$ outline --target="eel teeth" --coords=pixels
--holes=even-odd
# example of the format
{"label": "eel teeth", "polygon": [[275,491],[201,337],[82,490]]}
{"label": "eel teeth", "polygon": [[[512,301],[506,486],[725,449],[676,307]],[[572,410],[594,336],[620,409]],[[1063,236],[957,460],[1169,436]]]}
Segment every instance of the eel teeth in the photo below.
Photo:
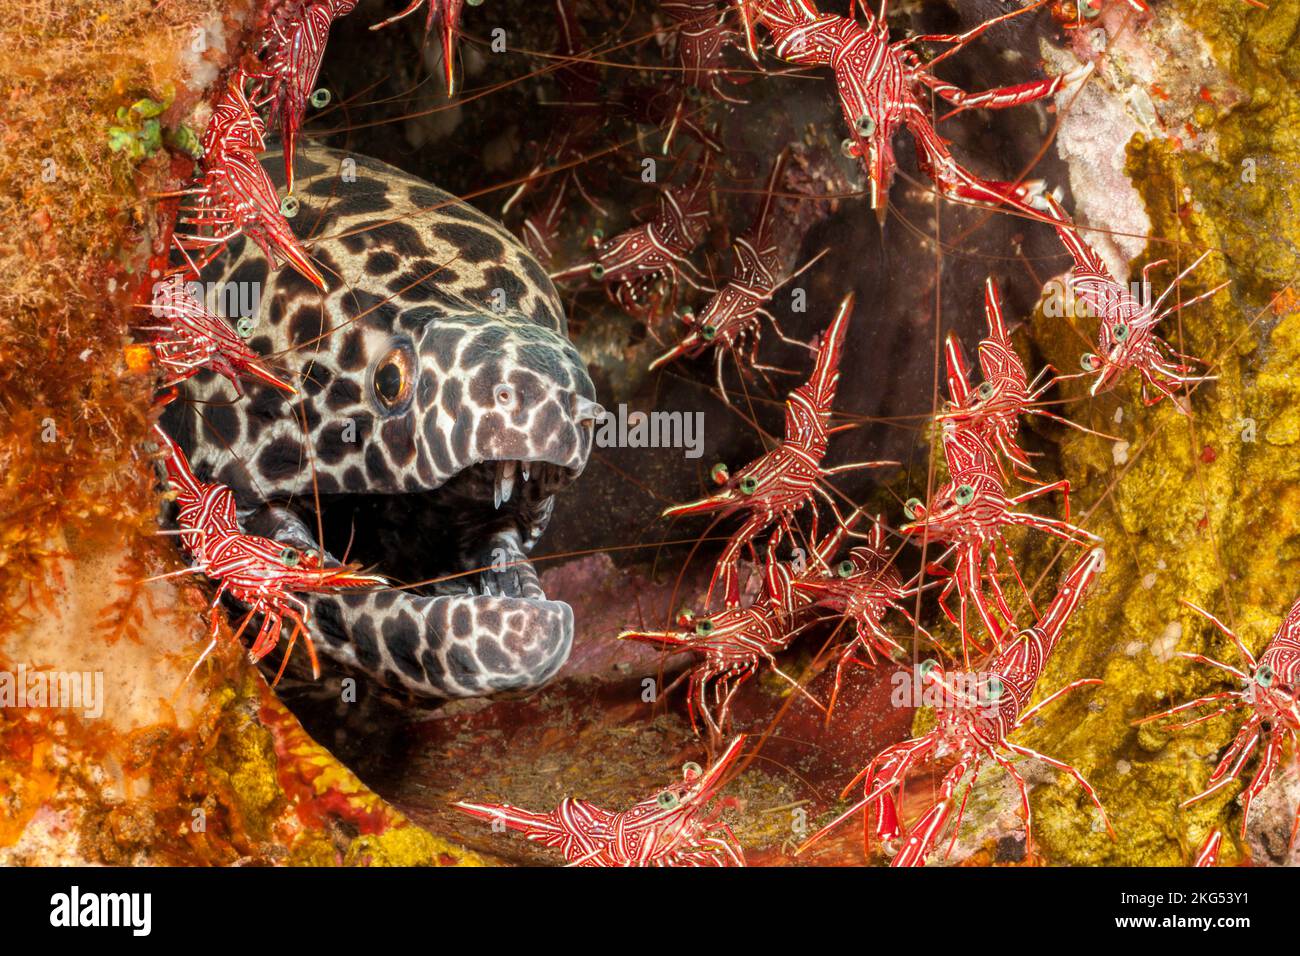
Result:
{"label": "eel teeth", "polygon": [[498,463],[496,479],[494,490],[494,505],[498,510],[503,503],[509,501],[513,491],[516,469],[518,462],[514,460],[507,460]]}
{"label": "eel teeth", "polygon": [[524,482],[529,481],[530,475],[528,463],[520,461],[520,466],[521,472]]}

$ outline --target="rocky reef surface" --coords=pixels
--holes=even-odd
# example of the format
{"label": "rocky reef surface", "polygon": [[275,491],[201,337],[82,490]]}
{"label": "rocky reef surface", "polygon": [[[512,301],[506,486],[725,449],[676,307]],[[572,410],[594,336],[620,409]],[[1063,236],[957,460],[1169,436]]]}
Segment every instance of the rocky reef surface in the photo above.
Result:
{"label": "rocky reef surface", "polygon": [[157,478],[145,456],[153,382],[128,370],[124,352],[130,327],[139,324],[141,279],[159,260],[160,217],[171,213],[159,197],[180,187],[191,166],[183,150],[204,117],[207,90],[238,49],[259,8],[254,4],[184,0],[174,3],[20,5],[0,24],[0,88],[5,146],[0,164],[0,262],[7,279],[0,293],[0,719],[0,861],[7,864],[466,863],[478,857],[411,824],[307,736],[235,644],[223,619],[213,665],[187,683],[187,674],[206,643],[208,598],[191,579],[149,580],[184,566],[172,545],[159,537]]}
{"label": "rocky reef surface", "polygon": [[[702,754],[677,698],[646,700],[644,680],[672,678],[686,662],[610,646],[613,633],[636,620],[664,620],[699,596],[708,574],[598,553],[549,565],[546,591],[572,602],[581,625],[573,658],[555,684],[529,699],[460,704],[429,715],[373,714],[361,736],[334,730],[329,713],[305,715],[309,733],[235,647],[225,623],[210,667],[185,680],[207,640],[207,592],[187,579],[149,580],[182,567],[172,543],[157,536],[158,489],[146,452],[151,384],[123,361],[141,278],[158,260],[160,201],[187,176],[186,131],[202,123],[206,93],[256,20],[259,4],[192,0],[100,6],[74,1],[55,10],[29,5],[0,26],[6,150],[0,152],[0,262],[7,278],[0,302],[0,672],[77,672],[101,677],[99,708],[0,707],[0,860],[7,863],[288,864],[553,862],[552,856],[449,811],[448,801],[473,797],[547,809],[569,794],[618,808],[643,797]],[[1076,516],[1106,540],[1106,565],[1038,684],[1043,695],[1084,676],[1105,680],[1062,700],[1022,733],[1025,744],[1074,764],[1095,786],[1119,837],[1108,838],[1078,787],[1049,770],[1030,769],[1036,855],[1026,858],[1016,792],[996,768],[981,777],[949,860],[970,863],[1185,865],[1210,828],[1226,830],[1223,862],[1285,863],[1298,783],[1281,775],[1259,801],[1243,841],[1237,785],[1188,808],[1238,726],[1231,715],[1176,733],[1134,720],[1226,685],[1218,673],[1177,656],[1180,651],[1233,660],[1233,647],[1180,600],[1213,610],[1258,652],[1296,596],[1300,501],[1300,296],[1295,292],[1300,236],[1300,0],[1271,0],[1267,12],[1228,0],[1168,0],[1143,17],[1114,2],[1087,28],[1041,38],[1034,53],[1056,70],[1094,61],[1098,71],[1081,93],[1057,98],[1058,130],[1043,173],[1066,187],[1079,220],[1117,274],[1136,276],[1144,263],[1166,257],[1156,288],[1207,248],[1212,253],[1183,286],[1183,299],[1230,279],[1229,290],[1165,323],[1179,350],[1206,359],[1216,379],[1193,389],[1184,415],[1168,401],[1148,409],[1131,383],[1093,401],[1067,382],[1062,412],[1118,442],[1035,422],[1026,428],[1047,472],[1070,479]],[[891,706],[886,674],[853,671],[831,721],[772,674],[754,682],[737,698],[737,724],[762,745],[729,790],[740,802],[729,814],[754,863],[787,864],[798,840],[843,807],[838,792],[876,750],[927,726],[932,715]],[[906,413],[906,396],[929,398],[930,319],[915,306],[934,290],[885,284],[925,243],[887,233],[903,252],[888,259],[874,237],[840,243],[824,276],[852,273],[880,314],[871,339],[857,343],[844,406],[881,419]],[[572,552],[640,542],[663,501],[630,486],[620,459],[593,466],[583,494],[621,502],[590,522],[575,519],[583,504],[561,504],[551,548]],[[1033,304],[1040,285],[1021,280],[1010,296],[1021,354],[1072,371],[1095,335],[1088,318]],[[649,350],[588,322],[583,352],[623,396],[663,396],[642,380]],[[963,258],[944,276],[945,324],[977,339],[980,268]],[[830,680],[813,639],[796,645],[783,667],[824,700]],[[925,465],[925,436],[865,434],[842,454],[905,453]],[[1011,541],[1046,593],[1063,562],[1055,550],[1029,536]],[[799,862],[862,863],[861,830],[849,827]],[[734,431],[712,437],[708,457],[740,461],[760,443],[740,418]],[[1045,282],[1065,261],[1044,237],[1023,229],[1035,276]],[[681,499],[702,478],[677,460],[647,484]],[[943,767],[914,779],[903,816],[920,812]],[[898,389],[882,389],[878,355],[903,356]],[[424,119],[422,136],[458,135],[455,115]],[[872,492],[886,509],[907,493],[899,476]],[[679,378],[667,384],[672,402],[707,401]],[[914,213],[930,200],[905,183],[898,200]],[[832,237],[850,212],[835,209],[819,227]],[[831,146],[839,139],[834,111],[819,101]],[[988,4],[953,3],[972,23]],[[996,131],[1013,145],[1029,134],[1014,125]],[[387,721],[380,748],[363,735]],[[1000,248],[1013,226],[983,238]],[[838,184],[844,170],[817,171]]]}

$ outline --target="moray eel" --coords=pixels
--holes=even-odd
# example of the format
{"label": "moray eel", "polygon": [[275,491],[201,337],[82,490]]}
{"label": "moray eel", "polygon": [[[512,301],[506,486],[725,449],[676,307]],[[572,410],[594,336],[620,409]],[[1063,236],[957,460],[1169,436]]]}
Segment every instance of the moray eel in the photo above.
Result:
{"label": "moray eel", "polygon": [[[241,399],[228,381],[206,370],[188,381],[162,421],[201,479],[225,483],[234,491],[243,528],[304,549],[323,546],[328,560],[360,561],[395,583],[391,588],[345,595],[302,595],[312,609],[312,635],[323,656],[403,697],[456,698],[535,688],[553,676],[569,655],[574,625],[570,606],[547,598],[528,559],[551,515],[555,495],[576,479],[588,460],[600,407],[584,364],[568,339],[562,304],[547,274],[503,226],[446,193],[383,162],[311,145],[299,151],[295,163],[297,211],[289,221],[329,284],[324,294],[287,267],[277,272],[255,245],[240,237],[201,273],[209,301],[298,392],[295,396],[250,380]],[[283,160],[274,150],[261,159],[283,196]],[[413,589],[400,585],[441,578]]]}

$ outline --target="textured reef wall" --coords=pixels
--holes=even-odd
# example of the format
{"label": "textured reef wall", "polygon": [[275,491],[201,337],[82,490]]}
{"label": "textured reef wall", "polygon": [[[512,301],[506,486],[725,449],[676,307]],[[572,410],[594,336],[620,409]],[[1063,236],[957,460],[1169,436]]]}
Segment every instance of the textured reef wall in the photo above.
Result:
{"label": "textured reef wall", "polygon": [[[1200,791],[1240,720],[1228,715],[1179,733],[1130,722],[1185,700],[1228,688],[1223,673],[1173,655],[1193,651],[1236,664],[1236,650],[1211,625],[1179,603],[1184,598],[1216,613],[1255,652],[1262,650],[1295,598],[1300,539],[1295,507],[1300,496],[1300,377],[1300,319],[1295,291],[1300,190],[1300,100],[1297,96],[1300,2],[1278,0],[1267,13],[1215,0],[1183,0],[1158,7],[1158,19],[1135,39],[1154,53],[1146,65],[1127,58],[1124,43],[1097,80],[1121,98],[1127,83],[1144,83],[1159,120],[1127,140],[1126,167],[1155,237],[1134,262],[1133,276],[1145,262],[1166,257],[1173,262],[1152,275],[1156,291],[1203,249],[1215,250],[1184,287],[1184,300],[1228,278],[1230,289],[1166,322],[1166,335],[1182,351],[1208,360],[1218,380],[1195,388],[1187,417],[1167,402],[1144,409],[1136,386],[1067,406],[1076,419],[1123,439],[1120,445],[1072,434],[1061,442],[1061,470],[1076,485],[1076,507],[1106,541],[1107,565],[1039,683],[1046,692],[1080,677],[1103,677],[1104,687],[1075,692],[1023,736],[1028,745],[1074,763],[1095,786],[1120,837],[1115,844],[1097,827],[1085,797],[1066,779],[1034,790],[1036,834],[1049,861],[1076,864],[1185,865],[1211,827],[1226,825],[1224,863],[1240,861],[1238,784],[1184,810],[1178,804]],[[1095,322],[1038,315],[1032,320],[1032,344],[1059,369],[1074,370]],[[1291,817],[1284,800],[1274,813],[1256,811],[1250,839],[1258,862],[1284,857]],[[1088,166],[1074,165],[1071,184],[1083,207],[1106,201],[1106,193],[1090,189]]]}
{"label": "textured reef wall", "polygon": [[[157,503],[143,449],[148,432],[149,381],[128,374],[121,357],[138,276],[155,254],[157,197],[182,183],[189,162],[156,144],[181,144],[202,121],[200,103],[255,13],[254,5],[206,0],[98,5],[75,1],[50,8],[24,3],[0,24],[0,102],[4,102],[0,181],[0,524],[0,672],[41,668],[103,675],[104,713],[0,706],[0,861],[140,863],[479,863],[480,858],[408,822],[310,739],[234,647],[227,629],[210,663],[187,685],[186,672],[207,641],[206,600],[196,586],[147,579],[179,568],[174,549],[153,536]],[[1132,383],[1093,401],[1066,385],[1067,414],[1122,440],[1117,443],[1035,424],[1042,438],[1057,441],[1056,469],[1073,483],[1075,514],[1107,541],[1107,564],[1039,682],[1043,695],[1084,676],[1105,679],[1060,701],[1018,739],[1076,766],[1094,784],[1120,837],[1111,842],[1078,787],[1047,769],[1032,772],[1035,840],[1044,861],[1075,864],[1185,864],[1210,827],[1228,825],[1223,862],[1241,861],[1239,784],[1185,810],[1178,804],[1200,790],[1238,723],[1224,716],[1178,734],[1133,720],[1226,685],[1218,672],[1175,656],[1182,650],[1234,661],[1232,645],[1179,601],[1186,598],[1217,613],[1258,651],[1295,598],[1299,555],[1300,297],[1295,293],[1300,189],[1300,0],[1271,0],[1267,14],[1232,0],[1170,0],[1137,28],[1117,2],[1105,13],[1105,55],[1080,30],[1072,53],[1098,61],[1097,75],[1064,121],[1058,141],[1081,222],[1119,235],[1090,234],[1112,263],[1173,260],[1153,275],[1158,289],[1205,248],[1214,250],[1183,288],[1185,298],[1230,278],[1230,289],[1165,324],[1180,350],[1207,359],[1218,380],[1197,387],[1183,416],[1168,402],[1146,409]],[[1094,337],[1091,320],[1039,311],[1019,335],[1024,351],[1071,372]],[[1018,833],[1015,792],[992,771],[973,797],[961,858],[983,861],[990,815]],[[1286,799],[1261,807],[1247,840],[1256,861],[1281,860],[1291,819]],[[1045,568],[1056,553],[1026,536],[1028,566]],[[602,798],[600,776],[585,768],[584,797]]]}
{"label": "textured reef wall", "polygon": [[[128,327],[139,314],[130,299],[157,248],[159,196],[179,187],[190,170],[182,151],[204,120],[202,100],[257,11],[257,5],[201,1],[17,4],[0,23],[0,96],[4,147],[0,155],[0,413],[0,674],[0,695],[15,695],[0,706],[0,863],[454,863],[478,859],[416,827],[374,795],[308,736],[236,650],[224,622],[214,662],[186,685],[186,673],[207,640],[206,599],[192,583],[145,580],[181,567],[175,551],[154,535],[158,505],[152,468],[143,458],[153,384],[123,366]],[[85,676],[78,708],[52,708],[37,692]]]}

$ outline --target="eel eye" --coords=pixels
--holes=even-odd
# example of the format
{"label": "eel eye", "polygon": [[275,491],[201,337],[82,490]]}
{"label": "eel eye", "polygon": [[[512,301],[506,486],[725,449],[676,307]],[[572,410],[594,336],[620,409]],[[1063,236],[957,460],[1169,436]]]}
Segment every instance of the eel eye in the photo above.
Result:
{"label": "eel eye", "polygon": [[910,498],[905,502],[903,510],[906,517],[910,520],[916,520],[917,516],[923,512],[923,502],[917,498]]}
{"label": "eel eye", "polygon": [[1273,684],[1275,676],[1273,669],[1266,662],[1257,667],[1254,677],[1257,684],[1261,687],[1267,688]]}
{"label": "eel eye", "polygon": [[671,791],[663,791],[657,796],[656,801],[659,807],[666,810],[676,809],[680,804],[680,800],[676,794]]}
{"label": "eel eye", "polygon": [[854,563],[847,559],[840,562],[837,568],[837,573],[840,578],[849,578],[854,572]]}
{"label": "eel eye", "polygon": [[713,340],[717,333],[717,327],[711,324],[705,324],[701,330],[701,336],[705,341],[709,341]]}
{"label": "eel eye", "polygon": [[729,469],[725,463],[719,462],[712,467],[710,474],[711,480],[718,485],[724,485],[729,479]]}
{"label": "eel eye", "polygon": [[294,195],[286,195],[280,203],[280,212],[286,219],[296,218],[300,206],[299,201]]}
{"label": "eel eye", "polygon": [[1118,323],[1112,327],[1112,336],[1116,342],[1123,342],[1128,338],[1129,332],[1128,326],[1122,323]]}
{"label": "eel eye", "polygon": [[956,489],[954,497],[958,505],[964,506],[969,504],[975,498],[975,490],[972,485],[962,484]]}
{"label": "eel eye", "polygon": [[986,400],[992,397],[994,393],[994,388],[991,383],[985,382],[978,387],[977,392],[980,398]]}
{"label": "eel eye", "polygon": [[331,92],[328,88],[322,87],[313,91],[309,98],[310,104],[316,109],[322,109],[329,104],[332,98]]}
{"label": "eel eye", "polygon": [[873,118],[864,114],[857,119],[855,123],[855,128],[858,134],[863,137],[869,137],[873,135],[876,129],[876,124]]}
{"label": "eel eye", "polygon": [[288,567],[294,567],[298,565],[300,558],[299,552],[293,548],[286,547],[280,553],[279,557],[282,563]]}
{"label": "eel eye", "polygon": [[1096,372],[1100,367],[1100,360],[1094,353],[1085,353],[1081,356],[1080,363],[1081,368],[1086,372]]}
{"label": "eel eye", "polygon": [[256,320],[249,316],[239,317],[235,324],[235,330],[237,335],[243,339],[247,339],[251,337],[256,327]]}
{"label": "eel eye", "polygon": [[703,775],[703,769],[697,762],[686,762],[682,768],[683,778],[688,781],[696,780]]}
{"label": "eel eye", "polygon": [[375,371],[373,385],[376,396],[384,406],[391,407],[405,400],[410,390],[410,373],[411,359],[408,351],[402,348],[394,348],[381,360]]}
{"label": "eel eye", "polygon": [[714,624],[710,619],[699,620],[695,627],[696,633],[701,636],[706,636],[712,633],[714,629]]}
{"label": "eel eye", "polygon": [[752,476],[747,476],[740,481],[739,486],[740,491],[747,495],[751,495],[755,493],[758,485],[758,479]]}
{"label": "eel eye", "polygon": [[501,384],[495,389],[494,396],[497,406],[505,408],[510,407],[514,405],[516,401],[516,392],[513,386],[506,384]]}

